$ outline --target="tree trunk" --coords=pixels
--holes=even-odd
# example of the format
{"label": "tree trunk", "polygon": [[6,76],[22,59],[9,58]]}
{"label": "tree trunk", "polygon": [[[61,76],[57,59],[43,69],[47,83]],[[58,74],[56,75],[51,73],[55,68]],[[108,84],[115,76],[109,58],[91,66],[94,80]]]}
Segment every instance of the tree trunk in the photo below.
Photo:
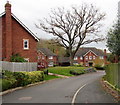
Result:
{"label": "tree trunk", "polygon": [[73,63],[74,59],[74,56],[72,52],[70,52],[70,66],[73,66],[74,61]]}

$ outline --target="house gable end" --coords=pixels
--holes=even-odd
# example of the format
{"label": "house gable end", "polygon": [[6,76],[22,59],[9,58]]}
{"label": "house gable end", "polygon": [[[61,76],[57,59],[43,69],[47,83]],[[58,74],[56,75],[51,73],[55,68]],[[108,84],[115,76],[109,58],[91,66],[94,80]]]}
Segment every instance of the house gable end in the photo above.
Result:
{"label": "house gable end", "polygon": [[88,52],[83,55],[84,56],[85,56],[89,53],[91,52],[97,56],[98,56],[96,53],[91,50],[88,51]]}

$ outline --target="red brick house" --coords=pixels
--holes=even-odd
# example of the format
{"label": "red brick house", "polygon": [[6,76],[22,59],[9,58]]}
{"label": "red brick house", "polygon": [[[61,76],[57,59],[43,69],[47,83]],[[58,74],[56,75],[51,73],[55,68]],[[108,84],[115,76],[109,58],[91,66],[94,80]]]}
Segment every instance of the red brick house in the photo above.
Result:
{"label": "red brick house", "polygon": [[58,63],[58,59],[56,54],[55,54],[50,50],[47,48],[40,48],[37,50],[38,54],[38,62],[39,66],[46,67],[48,67],[56,65]]}
{"label": "red brick house", "polygon": [[102,60],[103,61],[103,65],[106,64],[106,50],[104,50],[104,53],[102,50],[92,47],[94,48],[90,47],[82,47],[84,48],[80,48],[77,52],[74,58],[74,64],[80,64],[86,66],[91,66],[95,65],[95,60],[98,59]]}
{"label": "red brick house", "polygon": [[2,45],[0,51],[1,49],[2,54],[0,58],[3,60],[1,61],[10,61],[10,57],[14,54],[18,54],[18,53],[23,57],[30,62],[37,62],[37,48],[36,50],[37,43],[39,40],[40,39],[36,37],[22,22],[12,13],[11,12],[11,3],[10,5],[8,1],[5,5],[5,12],[1,14],[0,15],[0,37],[2,40]]}

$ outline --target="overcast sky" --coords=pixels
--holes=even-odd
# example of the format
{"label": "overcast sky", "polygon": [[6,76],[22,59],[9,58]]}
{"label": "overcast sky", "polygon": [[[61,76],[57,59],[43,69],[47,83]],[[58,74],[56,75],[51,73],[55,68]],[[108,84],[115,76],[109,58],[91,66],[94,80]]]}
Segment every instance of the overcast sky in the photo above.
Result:
{"label": "overcast sky", "polygon": [[[30,30],[40,38],[46,38],[48,39],[53,37],[53,36],[41,31],[41,30],[36,28],[35,25],[35,23],[37,23],[39,19],[43,19],[43,18],[48,16],[51,11],[52,8],[63,7],[68,8],[73,5],[78,5],[78,6],[82,4],[82,3],[86,3],[95,5],[101,12],[105,12],[106,14],[106,18],[103,23],[104,23],[103,27],[102,28],[102,32],[98,34],[101,34],[106,35],[106,34],[117,18],[118,2],[119,0],[9,0],[12,5],[12,13],[18,17]],[[94,47],[98,47],[102,49],[106,48],[105,44],[106,43],[102,42],[97,44],[93,43],[86,46],[89,46]],[[0,0],[0,13],[4,12],[4,6],[7,1],[8,0]]]}

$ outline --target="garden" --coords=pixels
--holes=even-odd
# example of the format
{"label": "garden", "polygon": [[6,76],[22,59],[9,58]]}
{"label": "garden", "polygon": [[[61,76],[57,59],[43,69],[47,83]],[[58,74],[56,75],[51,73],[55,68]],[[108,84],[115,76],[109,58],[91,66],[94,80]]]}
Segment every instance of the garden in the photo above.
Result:
{"label": "garden", "polygon": [[53,75],[48,75],[48,73],[58,74],[66,76],[71,76],[84,74],[90,72],[95,72],[96,70],[95,68],[81,67],[70,66],[66,67],[61,67],[57,66],[59,67],[51,67],[46,69],[42,71],[38,71],[26,72],[13,72],[5,70],[2,71],[2,75],[0,81],[0,86],[2,86],[2,90],[1,88],[0,91],[4,91],[10,89],[18,87],[23,87],[30,84],[35,84],[33,83],[44,81],[53,79],[57,78],[61,78],[61,77]]}

